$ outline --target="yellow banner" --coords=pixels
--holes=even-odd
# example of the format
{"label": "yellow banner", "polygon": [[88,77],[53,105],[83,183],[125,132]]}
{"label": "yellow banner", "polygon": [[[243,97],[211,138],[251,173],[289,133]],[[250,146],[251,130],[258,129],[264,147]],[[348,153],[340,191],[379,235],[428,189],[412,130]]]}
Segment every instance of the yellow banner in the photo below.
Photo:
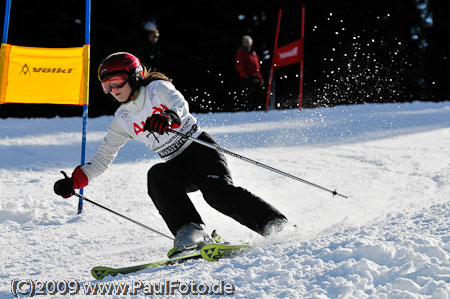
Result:
{"label": "yellow banner", "polygon": [[80,105],[88,104],[90,46],[86,45],[76,48],[43,48],[25,47],[6,44],[1,44],[0,79],[0,104],[7,103],[63,104]]}

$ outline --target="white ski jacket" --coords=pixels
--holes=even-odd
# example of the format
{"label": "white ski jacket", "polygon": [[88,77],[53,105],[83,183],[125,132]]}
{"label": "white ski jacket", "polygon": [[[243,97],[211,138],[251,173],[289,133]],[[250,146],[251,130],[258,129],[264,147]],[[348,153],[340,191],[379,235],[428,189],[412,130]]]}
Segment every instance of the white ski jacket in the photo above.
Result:
{"label": "white ski jacket", "polygon": [[177,90],[172,83],[162,80],[155,80],[146,86],[142,86],[139,91],[138,96],[133,100],[120,106],[116,112],[114,118],[102,143],[97,151],[91,159],[81,168],[90,181],[101,174],[109,167],[116,157],[120,149],[125,143],[131,139],[135,139],[144,143],[153,151],[157,153],[165,160],[170,160],[182,152],[193,141],[183,139],[177,135],[169,133],[162,135],[155,133],[151,133],[143,129],[146,119],[155,113],[159,113],[165,110],[171,110],[177,113],[181,120],[181,125],[177,128],[171,128],[195,138],[199,136],[202,131],[195,118],[189,111],[188,104],[181,93]]}

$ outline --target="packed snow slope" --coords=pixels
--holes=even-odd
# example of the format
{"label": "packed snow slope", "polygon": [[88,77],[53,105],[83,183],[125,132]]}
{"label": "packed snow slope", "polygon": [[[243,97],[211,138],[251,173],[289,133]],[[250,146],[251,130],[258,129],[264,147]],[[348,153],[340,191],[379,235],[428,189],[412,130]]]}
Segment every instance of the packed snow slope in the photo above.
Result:
{"label": "packed snow slope", "polygon": [[[284,111],[196,114],[203,128],[214,136],[222,146],[239,154],[344,194],[348,199],[338,197],[232,157],[227,158],[236,183],[260,196],[284,213],[296,228],[291,227],[270,239],[265,239],[208,206],[199,192],[191,193],[190,197],[200,212],[209,230],[217,229],[225,240],[236,242],[245,241],[253,243],[254,247],[234,258],[214,263],[201,260],[190,261],[184,264],[144,270],[138,273],[105,278],[105,282],[130,283],[138,281],[157,284],[166,280],[209,285],[222,281],[234,285],[234,298],[450,298],[450,102],[434,103],[415,102],[400,104],[373,104]],[[56,118],[52,119],[0,119],[0,278],[0,298],[12,298],[11,282],[17,280],[95,282],[90,273],[91,267],[101,265],[114,267],[129,266],[162,259],[173,244],[169,240],[86,202],[81,216],[76,214],[77,201],[75,197],[64,200],[53,193],[53,183],[62,177],[60,169],[69,173],[80,163],[81,137],[81,118]],[[85,195],[95,201],[165,233],[171,234],[146,193],[146,174],[151,165],[162,162],[142,144],[132,141],[122,149],[113,165],[86,188]],[[108,116],[88,120],[87,158],[95,153],[112,119]],[[181,292],[175,292],[174,297],[182,297]],[[135,297],[145,297],[139,291]]]}

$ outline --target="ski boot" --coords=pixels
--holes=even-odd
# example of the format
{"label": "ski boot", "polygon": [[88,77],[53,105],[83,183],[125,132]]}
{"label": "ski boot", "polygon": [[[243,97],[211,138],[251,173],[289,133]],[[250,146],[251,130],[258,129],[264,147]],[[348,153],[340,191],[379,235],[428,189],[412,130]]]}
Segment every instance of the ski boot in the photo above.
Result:
{"label": "ski boot", "polygon": [[288,222],[286,218],[280,218],[276,219],[273,219],[266,223],[263,229],[262,235],[266,237],[267,237],[280,233],[286,229],[288,225]]}
{"label": "ski boot", "polygon": [[174,242],[174,246],[167,254],[169,258],[175,257],[181,253],[185,253],[191,251],[195,251],[200,250],[203,246],[207,244],[219,242],[221,238],[214,230],[211,237],[204,228],[204,224],[189,223],[184,225],[177,230]]}

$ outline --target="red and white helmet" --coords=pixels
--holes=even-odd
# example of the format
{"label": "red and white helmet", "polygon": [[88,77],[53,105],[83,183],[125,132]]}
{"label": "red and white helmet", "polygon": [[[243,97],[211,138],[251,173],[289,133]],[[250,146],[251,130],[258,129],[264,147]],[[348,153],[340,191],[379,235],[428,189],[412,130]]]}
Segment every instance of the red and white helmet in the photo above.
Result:
{"label": "red and white helmet", "polygon": [[98,70],[98,78],[101,82],[111,76],[118,74],[126,74],[128,77],[128,81],[133,89],[137,88],[139,86],[139,82],[144,78],[144,71],[143,67],[141,63],[137,57],[129,53],[125,52],[118,52],[110,55],[103,60],[100,64]]}

